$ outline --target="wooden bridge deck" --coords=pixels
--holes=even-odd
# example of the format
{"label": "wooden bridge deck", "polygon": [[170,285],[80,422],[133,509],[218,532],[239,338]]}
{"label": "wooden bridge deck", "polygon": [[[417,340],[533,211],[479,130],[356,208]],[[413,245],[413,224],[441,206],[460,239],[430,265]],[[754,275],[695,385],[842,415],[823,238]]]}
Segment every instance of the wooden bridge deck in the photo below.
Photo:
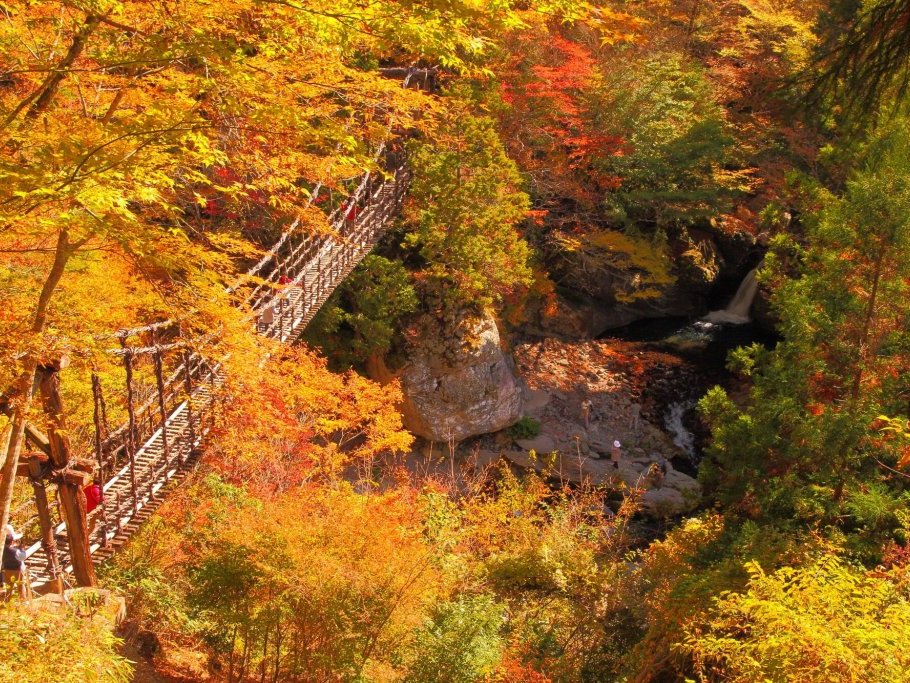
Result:
{"label": "wooden bridge deck", "polygon": [[[182,479],[194,464],[200,444],[211,424],[198,418],[211,414],[211,407],[215,399],[214,393],[223,382],[223,374],[215,371],[213,381],[201,384],[194,390],[191,402],[183,401],[168,417],[166,432],[169,449],[169,458],[164,457],[162,432],[160,428],[138,449],[134,457],[134,469],[138,494],[134,501],[132,493],[131,465],[127,460],[104,485],[104,505],[97,508],[94,514],[95,530],[92,536],[91,551],[96,564],[106,559],[129,539],[138,528],[163,501],[168,484]],[[48,555],[39,541],[27,548],[28,563],[33,589],[39,593],[51,580]],[[59,564],[65,576],[71,573],[65,524],[61,522],[54,530]],[[195,422],[191,430],[188,418],[188,407],[193,411]]]}
{"label": "wooden bridge deck", "polygon": [[[95,513],[94,529],[90,541],[93,561],[97,566],[120,548],[164,500],[171,485],[183,478],[194,465],[199,446],[211,426],[216,394],[224,379],[221,368],[187,361],[169,382],[177,382],[182,368],[188,382],[194,380],[190,396],[169,410],[164,424],[146,434],[136,431],[138,447],[131,461],[125,447],[114,450],[115,473],[103,484],[104,500]],[[411,177],[405,166],[400,165],[387,179],[362,197],[356,215],[346,208],[336,214],[332,232],[317,236],[305,236],[299,244],[290,243],[278,245],[289,253],[284,260],[275,259],[275,266],[269,276],[270,287],[251,304],[257,315],[257,332],[284,343],[294,343],[335,289],[373,248],[401,207]],[[27,548],[28,564],[34,591],[41,593],[51,588],[52,574],[47,550],[37,540]],[[59,523],[54,530],[58,561],[65,581],[69,584],[71,569],[65,523]],[[265,308],[272,308],[272,321],[268,325],[261,322]],[[279,283],[279,272],[291,282]],[[169,397],[177,391],[169,384]],[[125,433],[125,425],[118,432]]]}

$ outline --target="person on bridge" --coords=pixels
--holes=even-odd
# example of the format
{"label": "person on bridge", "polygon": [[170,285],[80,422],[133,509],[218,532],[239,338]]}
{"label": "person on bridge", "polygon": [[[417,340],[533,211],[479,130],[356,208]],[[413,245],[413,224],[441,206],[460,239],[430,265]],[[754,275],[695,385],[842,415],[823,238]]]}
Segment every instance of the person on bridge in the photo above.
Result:
{"label": "person on bridge", "polygon": [[93,512],[100,504],[103,498],[103,492],[101,486],[98,484],[97,479],[93,478],[91,483],[83,489],[86,499],[86,514]]}
{"label": "person on bridge", "polygon": [[97,525],[98,513],[98,509],[103,500],[103,490],[99,483],[97,478],[93,477],[92,482],[83,489],[86,501],[86,512],[89,523],[88,536],[92,536]]}
{"label": "person on bridge", "polygon": [[26,556],[26,551],[17,544],[23,535],[15,531],[11,524],[7,524],[2,559],[2,576],[3,584],[13,587],[18,584],[19,594],[22,599],[26,599],[28,594],[28,585],[27,570],[25,562]]}
{"label": "person on bridge", "polygon": [[268,303],[260,314],[258,322],[259,329],[262,331],[266,331],[271,327],[274,322],[275,314],[274,309],[271,303]]}
{"label": "person on bridge", "polygon": [[286,272],[282,271],[278,281],[279,285],[287,285],[292,282],[291,278],[288,276]]}

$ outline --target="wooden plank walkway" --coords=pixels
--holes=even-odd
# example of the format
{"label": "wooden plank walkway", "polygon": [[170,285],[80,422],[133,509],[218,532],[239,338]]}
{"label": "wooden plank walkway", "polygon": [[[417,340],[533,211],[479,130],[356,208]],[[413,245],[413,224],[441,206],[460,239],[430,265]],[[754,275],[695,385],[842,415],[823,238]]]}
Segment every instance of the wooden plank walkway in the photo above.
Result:
{"label": "wooden plank walkway", "polygon": [[[95,513],[95,530],[92,536],[91,550],[96,564],[106,559],[127,541],[138,528],[164,500],[168,484],[181,480],[194,465],[199,447],[211,424],[210,418],[216,390],[223,383],[224,375],[216,369],[212,382],[199,383],[190,400],[182,402],[170,415],[166,424],[169,458],[164,457],[162,432],[160,428],[137,450],[132,465],[139,495],[133,500],[131,466],[128,459],[103,486],[104,500]],[[34,591],[39,592],[52,579],[47,554],[38,541],[27,548],[28,562]],[[65,576],[71,573],[65,524],[61,521],[54,530],[59,564]],[[191,410],[193,417],[192,429],[188,418]]]}
{"label": "wooden plank walkway", "polygon": [[[171,486],[180,481],[194,466],[200,445],[211,425],[213,408],[224,377],[219,367],[212,369],[204,360],[182,364],[166,384],[167,394],[172,400],[179,388],[182,372],[193,388],[190,395],[168,411],[163,427],[152,428],[152,408],[146,407],[145,435],[136,426],[136,441],[141,443],[130,463],[128,445],[111,448],[116,472],[103,484],[104,500],[97,512],[91,546],[93,561],[97,564],[108,558],[120,548],[165,499]],[[334,214],[333,232],[318,236],[304,236],[296,245],[283,237],[278,246],[290,253],[281,261],[275,256],[276,265],[266,279],[272,284],[253,303],[259,333],[287,344],[295,343],[330,295],[372,249],[385,232],[402,205],[410,179],[409,170],[401,163],[384,181],[360,198],[360,204],[352,203]],[[52,579],[47,550],[37,541],[27,548],[28,563],[33,589],[39,593],[50,589]],[[60,523],[54,528],[57,556],[66,583],[71,583],[71,573],[65,524]],[[128,429],[125,425],[113,433],[122,444],[128,442]],[[260,321],[267,306],[272,309],[272,322],[264,325]],[[282,284],[278,281],[281,276],[291,281]]]}
{"label": "wooden plank walkway", "polygon": [[273,323],[258,326],[265,335],[286,343],[295,343],[328,298],[372,249],[385,232],[388,224],[400,210],[410,179],[410,172],[403,166],[397,169],[392,179],[384,183],[370,196],[366,207],[352,219],[342,219],[334,232],[318,237],[310,249],[311,255],[297,271],[292,283],[280,288],[271,299],[265,300],[259,311],[272,307]]}

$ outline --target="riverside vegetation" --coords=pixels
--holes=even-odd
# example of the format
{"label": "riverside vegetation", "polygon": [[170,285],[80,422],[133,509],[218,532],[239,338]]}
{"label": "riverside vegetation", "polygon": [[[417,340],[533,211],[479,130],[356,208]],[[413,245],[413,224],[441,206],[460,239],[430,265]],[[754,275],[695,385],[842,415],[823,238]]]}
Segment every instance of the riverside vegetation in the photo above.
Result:
{"label": "riverside vegetation", "polygon": [[[122,550],[98,569],[102,586],[126,598],[128,617],[117,638],[95,609],[43,610],[15,599],[0,604],[0,681],[313,681],[504,682],[904,682],[910,680],[910,97],[910,2],[903,0],[510,1],[194,0],[2,0],[0,4],[0,382],[8,415],[0,416],[4,463],[22,450],[24,420],[43,420],[32,386],[40,365],[67,357],[62,396],[74,451],[92,452],[92,373],[112,384],[120,367],[107,332],[174,317],[205,346],[217,342],[227,370],[213,424],[193,471]],[[732,384],[707,390],[697,406],[708,436],[697,474],[705,496],[699,509],[642,534],[640,487],[556,486],[544,475],[455,456],[433,472],[414,467],[415,442],[399,411],[407,390],[395,376],[417,350],[444,365],[464,351],[466,320],[495,318],[504,348],[530,335],[585,338],[642,318],[707,314],[722,282],[740,280],[759,263],[757,308],[777,343],[739,346],[727,358]],[[381,174],[375,148],[387,138],[404,148],[413,177],[403,213],[378,245],[326,302],[298,346],[284,347],[254,334],[229,288],[293,220],[314,234],[366,169]],[[5,470],[3,525],[27,505],[27,480]],[[525,414],[504,438],[537,437],[541,424]],[[107,419],[119,425],[126,408],[112,401]]]}

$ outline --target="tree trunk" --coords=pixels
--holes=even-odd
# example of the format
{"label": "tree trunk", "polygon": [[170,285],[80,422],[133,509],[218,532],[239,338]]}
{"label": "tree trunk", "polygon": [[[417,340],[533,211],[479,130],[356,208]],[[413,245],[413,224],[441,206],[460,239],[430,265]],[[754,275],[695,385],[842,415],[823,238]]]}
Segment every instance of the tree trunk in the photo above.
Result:
{"label": "tree trunk", "polygon": [[101,21],[101,15],[89,14],[79,32],[75,35],[67,53],[45,82],[40,90],[40,94],[28,112],[27,116],[32,117],[41,113],[47,109],[55,95],[68,70],[83,51],[89,37]]}
{"label": "tree trunk", "polygon": [[52,101],[58,89],[68,70],[83,51],[90,35],[100,23],[102,16],[89,14],[80,30],[74,37],[69,50],[62,60],[56,65],[40,87],[33,93],[19,103],[0,125],[0,128],[4,128],[13,122],[25,108],[31,106],[26,117],[33,117],[45,111]]}
{"label": "tree trunk", "polygon": [[[33,352],[26,356],[24,363],[24,371],[20,378],[20,390],[16,393],[20,397],[12,411],[12,428],[6,450],[6,457],[0,477],[0,545],[5,541],[6,532],[5,528],[8,523],[16,473],[24,439],[26,420],[35,390],[35,384],[38,366],[38,361]],[[78,246],[70,244],[68,230],[63,228],[58,236],[54,261],[39,297],[31,330],[36,336],[43,332],[47,318],[47,310],[52,296],[64,272],[68,260]]]}
{"label": "tree trunk", "polygon": [[[58,484],[58,496],[65,518],[70,558],[77,581],[80,586],[93,586],[97,583],[91,558],[85,495],[80,485],[60,480]],[[54,470],[66,469],[72,460],[61,398],[59,393],[61,364],[41,367],[37,374],[40,380],[39,384],[43,407],[48,420],[47,431],[51,447],[51,463]]]}
{"label": "tree trunk", "polygon": [[864,371],[864,366],[868,353],[868,338],[870,334],[876,306],[884,259],[887,248],[882,246],[875,262],[872,287],[864,317],[863,325],[858,347],[858,365],[854,375],[853,383],[851,389],[851,398],[854,403],[858,400]]}
{"label": "tree trunk", "polygon": [[19,392],[20,400],[14,408],[8,437],[6,441],[6,458],[0,476],[0,544],[5,543],[7,522],[8,523],[14,488],[15,478],[24,439],[26,415],[30,407],[34,389],[37,362],[33,359],[26,359],[26,370],[20,379],[23,389]]}

